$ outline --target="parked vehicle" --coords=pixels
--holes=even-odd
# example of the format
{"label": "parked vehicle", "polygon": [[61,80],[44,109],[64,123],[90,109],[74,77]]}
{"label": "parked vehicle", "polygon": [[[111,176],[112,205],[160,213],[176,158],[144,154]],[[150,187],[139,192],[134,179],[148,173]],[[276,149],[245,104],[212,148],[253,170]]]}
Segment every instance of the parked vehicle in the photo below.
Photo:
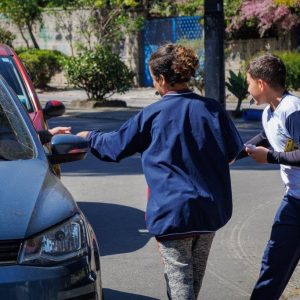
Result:
{"label": "parked vehicle", "polygon": [[55,135],[51,142],[51,153],[46,154],[32,123],[22,104],[5,80],[0,75],[0,227],[0,299],[15,300],[37,299],[41,300],[56,299],[102,299],[101,277],[100,270],[100,257],[96,237],[91,226],[76,204],[71,195],[51,169],[49,165],[83,159],[87,152],[87,142],[79,137],[72,135]]}
{"label": "parked vehicle", "polygon": [[[65,106],[61,101],[53,100],[47,102],[44,108],[42,108],[38,97],[32,82],[22,62],[13,49],[6,45],[0,43],[0,73],[16,94],[23,105],[26,109],[37,131],[46,130],[48,129],[47,119],[63,115],[65,111]],[[60,176],[60,166],[56,164],[52,164],[51,166],[54,173],[58,176]],[[45,147],[46,152],[51,151],[49,147]]]}
{"label": "parked vehicle", "polygon": [[23,64],[20,59],[15,52],[11,48],[4,44],[0,44],[0,73],[11,87],[17,95],[19,99],[24,106],[28,112],[30,116],[37,131],[47,129],[47,120],[51,118],[63,115],[65,111],[65,105],[60,101],[54,100],[48,101],[43,109],[42,108],[32,82]]}

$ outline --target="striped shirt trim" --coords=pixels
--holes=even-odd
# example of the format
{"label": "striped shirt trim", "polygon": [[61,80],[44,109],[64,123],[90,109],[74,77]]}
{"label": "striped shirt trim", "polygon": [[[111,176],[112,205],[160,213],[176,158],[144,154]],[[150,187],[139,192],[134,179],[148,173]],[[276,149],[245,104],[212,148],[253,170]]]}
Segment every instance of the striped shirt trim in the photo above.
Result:
{"label": "striped shirt trim", "polygon": [[163,97],[170,96],[179,96],[189,94],[193,94],[193,92],[185,92],[181,93],[168,93],[164,95],[163,96]]}
{"label": "striped shirt trim", "polygon": [[181,233],[176,233],[161,235],[155,236],[158,238],[171,237],[171,236],[173,237],[178,236],[178,237],[182,236],[195,234],[202,233],[212,233],[216,231],[210,231],[206,230],[204,231],[193,231]]}

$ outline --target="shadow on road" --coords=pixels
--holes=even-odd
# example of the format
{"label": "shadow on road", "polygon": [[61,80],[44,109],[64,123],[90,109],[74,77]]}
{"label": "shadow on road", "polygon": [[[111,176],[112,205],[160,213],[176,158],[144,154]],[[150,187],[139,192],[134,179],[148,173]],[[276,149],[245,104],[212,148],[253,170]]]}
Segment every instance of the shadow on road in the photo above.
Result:
{"label": "shadow on road", "polygon": [[143,170],[142,169],[140,156],[138,154],[125,159],[118,163],[106,162],[101,161],[93,156],[90,152],[85,159],[77,162],[73,162],[69,164],[62,164],[61,166],[64,176],[69,176],[67,175],[74,176],[103,176],[124,175],[124,174],[128,175],[143,174]]}
{"label": "shadow on road", "polygon": [[[84,160],[61,165],[64,176],[72,175],[73,176],[99,176],[118,175],[127,174],[125,175],[143,174],[140,158],[140,155],[136,155],[123,160],[119,163],[113,163],[103,162],[91,155],[90,152]],[[55,118],[50,120],[50,127],[61,126],[72,126],[72,133],[75,134],[80,131],[96,129],[106,131],[110,131],[118,129],[124,122],[139,110],[131,110],[127,111],[126,109],[121,111],[97,112],[83,112],[78,115],[81,117],[63,117]]]}
{"label": "shadow on road", "polygon": [[50,127],[59,126],[72,126],[72,133],[76,134],[77,132],[85,130],[100,130],[109,131],[118,129],[123,123],[136,114],[141,110],[137,109],[128,109],[123,109],[104,111],[68,111],[68,114],[60,117],[54,118],[49,121]]}
{"label": "shadow on road", "polygon": [[[110,131],[118,129],[126,120],[138,112],[140,110],[126,109],[108,111],[84,112],[80,113],[76,116],[71,114],[67,117],[61,117],[50,120],[50,126],[72,126],[72,133],[76,134],[78,131],[97,129],[105,131]],[[130,175],[143,173],[139,155],[134,156],[121,161],[120,163],[110,163],[102,162],[89,154],[85,160],[62,165],[62,170],[65,175],[80,176],[84,175],[89,176],[94,176],[119,175],[126,174]],[[246,122],[240,119],[234,120],[236,125],[244,143],[262,131],[262,126],[260,122]],[[275,170],[279,168],[278,165],[266,164],[258,164],[247,157],[237,162],[231,166],[231,170]]]}
{"label": "shadow on road", "polygon": [[[133,252],[143,247],[148,242],[152,235],[144,232],[145,228],[145,215],[143,211],[131,207],[120,205],[106,203],[86,202],[78,202],[79,206],[91,224],[96,234],[100,249],[101,256],[125,253]],[[124,298],[115,298],[118,299],[126,299]]]}
{"label": "shadow on road", "polygon": [[230,166],[230,169],[233,170],[249,170],[247,171],[256,170],[279,170],[279,165],[273,164],[261,164],[257,163],[252,159],[248,157],[247,157],[240,160],[238,160]]}
{"label": "shadow on road", "polygon": [[159,300],[159,299],[146,296],[139,295],[135,294],[127,293],[103,288],[105,300],[113,299],[118,300],[120,299],[125,300]]}

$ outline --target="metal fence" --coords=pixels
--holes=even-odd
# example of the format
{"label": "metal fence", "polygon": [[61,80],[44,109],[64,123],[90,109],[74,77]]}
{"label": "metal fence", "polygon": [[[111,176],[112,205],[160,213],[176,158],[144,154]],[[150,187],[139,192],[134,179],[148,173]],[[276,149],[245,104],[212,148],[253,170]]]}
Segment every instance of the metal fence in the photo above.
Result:
{"label": "metal fence", "polygon": [[167,18],[155,19],[147,21],[144,28],[142,32],[143,54],[143,86],[152,86],[152,80],[149,71],[148,66],[148,62],[150,58],[151,54],[157,50],[159,46],[168,42],[174,43],[179,42],[194,47],[198,53],[198,55],[203,56],[203,47],[201,42],[203,34],[203,27],[200,23],[201,17],[199,16],[181,16],[183,17]]}

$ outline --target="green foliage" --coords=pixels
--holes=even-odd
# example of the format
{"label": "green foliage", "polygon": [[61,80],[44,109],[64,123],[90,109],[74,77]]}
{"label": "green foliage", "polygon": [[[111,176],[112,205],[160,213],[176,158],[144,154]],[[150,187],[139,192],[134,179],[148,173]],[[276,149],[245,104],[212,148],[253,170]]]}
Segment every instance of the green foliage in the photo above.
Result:
{"label": "green foliage", "polygon": [[61,1],[69,1],[76,2],[80,5],[86,6],[86,7],[91,6],[98,7],[96,8],[101,8],[109,6],[116,6],[133,7],[137,6],[139,3],[139,1],[137,0],[72,0],[58,0]]}
{"label": "green foliage", "polygon": [[58,51],[46,50],[31,49],[20,53],[19,56],[25,66],[27,70],[30,75],[35,87],[38,88],[45,88],[55,74],[62,71],[62,60],[64,56]]}
{"label": "green foliage", "polygon": [[17,55],[20,55],[21,53],[29,51],[30,49],[26,47],[20,46],[22,47],[18,47],[14,48],[14,52],[15,51]]}
{"label": "green foliage", "polygon": [[77,5],[78,1],[79,0],[50,0],[52,1],[47,1],[48,3],[47,2],[47,7],[63,8],[66,9],[68,7],[73,7]]}
{"label": "green foliage", "polygon": [[84,89],[86,92],[89,100],[95,100],[100,101],[104,100],[106,95],[116,93],[114,92],[123,93],[131,87],[134,74],[120,59],[118,55],[114,54],[109,47],[99,46],[92,50],[83,49],[77,57],[71,57],[64,60],[64,69],[69,82],[75,86]]}
{"label": "green foliage", "polygon": [[235,110],[237,112],[241,111],[240,110],[242,101],[247,98],[248,92],[248,85],[246,80],[246,76],[239,71],[238,74],[234,73],[231,69],[229,72],[230,77],[229,75],[228,81],[224,82],[229,91],[237,98],[238,102],[237,106]]}
{"label": "green foliage", "polygon": [[204,70],[204,37],[200,39],[189,40],[187,39],[179,39],[177,43],[186,47],[192,48],[197,53],[199,60],[199,67],[196,73],[196,76],[190,79],[189,85],[192,89],[196,88],[199,92],[200,94],[204,94],[204,87],[205,89],[204,80],[205,73]]}
{"label": "green foliage", "polygon": [[[43,8],[47,5],[50,0],[0,0],[0,13],[1,13],[12,21],[18,28],[24,37],[23,31],[25,27],[28,31],[33,44],[35,48],[39,48],[39,47],[33,34],[33,25],[38,22],[42,22],[42,14]],[[26,43],[28,43],[26,39]]]}
{"label": "green foliage", "polygon": [[153,1],[153,2],[149,11],[152,16],[167,17],[168,17],[172,16],[176,14],[176,8],[173,2],[171,1]]}
{"label": "green foliage", "polygon": [[198,15],[204,13],[204,0],[189,0],[187,1],[183,1],[178,3],[177,6],[178,15],[187,16],[192,16],[198,14]]}
{"label": "green foliage", "polygon": [[280,57],[284,63],[286,67],[287,73],[286,83],[288,88],[294,90],[298,90],[300,87],[300,53],[295,51],[290,52],[288,51],[277,51],[279,52],[274,52],[274,54]]}
{"label": "green foliage", "polygon": [[178,2],[176,2],[172,0],[162,1],[158,0],[154,0],[153,2],[152,0],[151,6],[149,11],[152,16],[168,17],[173,16],[190,16],[198,14],[203,14],[204,10],[204,0],[189,0]]}
{"label": "green foliage", "polygon": [[45,5],[44,4],[45,1],[41,0],[1,0],[0,5],[0,12],[2,13],[9,18],[14,22],[17,24],[24,25],[28,22],[39,19],[41,17],[42,9],[41,5]]}
{"label": "green foliage", "polygon": [[196,88],[202,96],[203,95],[204,95],[205,84],[204,80],[205,72],[204,74],[204,69],[200,69],[196,77],[190,79],[189,85],[192,89]]}
{"label": "green foliage", "polygon": [[282,5],[292,8],[297,8],[297,7],[299,8],[300,7],[300,3],[299,0],[274,0],[275,4],[278,5]]}
{"label": "green foliage", "polygon": [[228,17],[235,16],[240,7],[242,0],[224,0],[224,13],[226,17]]}
{"label": "green foliage", "polygon": [[227,23],[227,28],[226,30],[229,35],[234,38],[245,38],[245,32],[248,39],[250,34],[247,34],[247,27],[253,33],[258,32],[260,37],[276,36],[289,33],[291,30],[296,28],[299,23],[300,4],[299,0],[242,0],[236,13],[230,17]]}
{"label": "green foliage", "polygon": [[190,39],[181,39],[176,42],[176,43],[184,46],[187,47],[194,49],[198,55],[199,57],[199,53],[202,53],[204,49],[204,37],[203,37],[199,39],[188,40]]}
{"label": "green foliage", "polygon": [[[296,51],[275,51],[271,53],[281,58],[286,67],[287,74],[286,81],[286,86],[287,88],[292,90],[296,90],[300,89],[300,53]],[[247,66],[251,60],[267,53],[269,53],[265,51],[260,51],[260,52],[245,61],[245,66]]]}
{"label": "green foliage", "polygon": [[[139,0],[58,0],[54,0],[56,4],[64,10],[70,16],[72,16],[72,12],[76,12],[80,10],[85,10],[85,14],[78,13],[77,27],[72,29],[80,34],[80,41],[77,46],[82,47],[86,47],[91,50],[98,45],[115,46],[120,40],[124,38],[126,34],[137,32],[144,26],[144,19],[142,15],[135,12],[135,7],[139,5]],[[69,29],[68,21],[64,19],[59,19],[57,25],[61,31],[65,31]],[[70,31],[66,33],[70,36]]]}
{"label": "green foliage", "polygon": [[0,28],[0,43],[5,44],[6,44],[12,47],[12,43],[15,38],[15,35],[11,32],[1,27]]}

